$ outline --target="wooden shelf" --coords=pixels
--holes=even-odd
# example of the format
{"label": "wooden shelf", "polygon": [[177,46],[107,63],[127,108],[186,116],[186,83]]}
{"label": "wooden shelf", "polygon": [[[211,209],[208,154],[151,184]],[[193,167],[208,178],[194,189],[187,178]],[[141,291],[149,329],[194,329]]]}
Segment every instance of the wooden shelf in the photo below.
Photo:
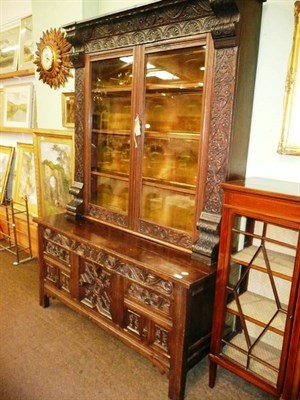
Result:
{"label": "wooden shelf", "polygon": [[[280,363],[281,351],[261,341],[257,342],[249,355],[244,334],[238,334],[225,346],[223,348],[222,353],[249,370],[259,375],[264,379],[268,379],[272,384],[276,384],[278,375],[278,370]],[[250,337],[251,343],[254,343],[255,339]],[[247,367],[248,361],[248,356],[250,359],[249,364]]]}
{"label": "wooden shelf", "polygon": [[[292,280],[293,273],[295,261],[295,257],[290,255],[281,253],[271,250],[267,249],[268,258],[273,275],[290,281]],[[248,247],[247,247],[232,256],[232,261],[238,264],[248,266],[252,258],[258,249],[258,246],[253,245]],[[267,273],[266,263],[264,259],[262,251],[261,250],[251,265],[251,267],[260,271]]]}
{"label": "wooden shelf", "polygon": [[[286,314],[282,311],[278,311],[276,303],[272,300],[252,292],[247,291],[238,297],[239,299],[244,317],[245,319],[263,327],[267,326],[276,313],[277,314],[268,329],[282,335],[284,334],[286,319]],[[234,300],[227,305],[227,310],[232,313],[236,315],[240,315],[238,309],[236,301]]]}
{"label": "wooden shelf", "polygon": [[1,132],[10,133],[25,133],[32,134],[33,132],[33,128],[24,128],[6,127],[0,126],[0,130]]}
{"label": "wooden shelf", "polygon": [[34,68],[31,69],[21,70],[0,74],[0,80],[4,79],[8,79],[16,77],[22,77],[34,75]]}

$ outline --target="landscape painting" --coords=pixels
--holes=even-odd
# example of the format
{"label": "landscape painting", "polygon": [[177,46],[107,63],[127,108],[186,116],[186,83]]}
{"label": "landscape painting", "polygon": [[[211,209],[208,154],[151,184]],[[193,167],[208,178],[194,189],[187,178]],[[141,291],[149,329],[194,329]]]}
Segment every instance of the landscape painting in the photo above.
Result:
{"label": "landscape painting", "polygon": [[34,131],[35,152],[38,194],[38,205],[39,215],[43,216],[65,212],[67,204],[74,198],[68,193],[73,181],[74,165],[74,155],[73,132],[46,130]]}

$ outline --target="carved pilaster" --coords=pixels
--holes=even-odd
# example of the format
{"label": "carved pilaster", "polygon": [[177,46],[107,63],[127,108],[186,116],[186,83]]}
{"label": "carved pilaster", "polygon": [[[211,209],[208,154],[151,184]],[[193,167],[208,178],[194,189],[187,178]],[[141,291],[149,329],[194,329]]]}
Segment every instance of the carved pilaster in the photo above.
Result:
{"label": "carved pilaster", "polygon": [[221,183],[225,181],[229,154],[233,107],[235,84],[235,73],[237,58],[237,48],[217,49],[215,61],[215,79],[213,93],[211,124],[211,133],[209,138],[208,149],[207,175],[205,189],[205,203],[204,208],[197,225],[199,232],[199,239],[193,246],[193,251],[209,263],[213,263],[216,261],[218,240],[219,224],[221,218],[222,204],[222,198]]}
{"label": "carved pilaster", "polygon": [[83,178],[84,174],[83,170],[84,168],[84,69],[80,68],[75,70],[75,111],[76,109],[75,116],[75,171],[75,181],[84,182]]}

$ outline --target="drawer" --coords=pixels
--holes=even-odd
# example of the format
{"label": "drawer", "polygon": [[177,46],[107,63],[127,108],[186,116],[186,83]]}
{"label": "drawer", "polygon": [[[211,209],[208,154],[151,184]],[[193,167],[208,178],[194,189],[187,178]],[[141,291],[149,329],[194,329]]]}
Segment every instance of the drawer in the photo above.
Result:
{"label": "drawer", "polygon": [[44,253],[58,260],[66,265],[70,265],[70,251],[59,245],[49,240],[44,242]]}
{"label": "drawer", "polygon": [[132,281],[126,281],[125,286],[125,297],[145,307],[150,310],[157,312],[171,319],[172,311],[172,304],[170,296],[165,296],[158,292],[148,287],[144,286]]}

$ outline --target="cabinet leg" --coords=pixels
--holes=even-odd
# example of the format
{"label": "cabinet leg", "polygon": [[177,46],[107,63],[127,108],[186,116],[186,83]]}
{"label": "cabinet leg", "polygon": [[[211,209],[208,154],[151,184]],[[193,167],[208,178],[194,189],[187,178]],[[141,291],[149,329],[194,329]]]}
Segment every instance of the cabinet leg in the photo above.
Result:
{"label": "cabinet leg", "polygon": [[184,372],[181,374],[181,378],[176,380],[174,383],[172,379],[170,379],[169,384],[169,389],[168,398],[171,400],[183,400],[184,398],[186,382],[186,372]]}
{"label": "cabinet leg", "polygon": [[214,387],[216,378],[217,368],[217,364],[215,362],[211,361],[209,363],[209,387],[212,388]]}
{"label": "cabinet leg", "polygon": [[47,295],[43,295],[41,296],[40,297],[40,305],[45,308],[49,307],[50,303],[50,300],[48,296]]}

